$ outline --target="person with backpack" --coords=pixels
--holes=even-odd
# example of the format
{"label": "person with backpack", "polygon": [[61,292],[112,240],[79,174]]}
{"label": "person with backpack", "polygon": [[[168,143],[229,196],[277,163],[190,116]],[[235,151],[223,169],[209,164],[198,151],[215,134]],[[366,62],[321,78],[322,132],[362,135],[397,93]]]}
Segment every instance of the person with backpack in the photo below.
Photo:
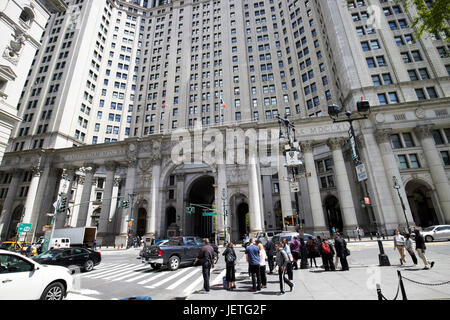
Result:
{"label": "person with backpack", "polygon": [[413,243],[411,239],[410,238],[410,234],[406,233],[408,234],[405,234],[405,248],[410,255],[412,259],[415,266],[416,266],[418,261],[413,249]]}
{"label": "person with backpack", "polygon": [[223,253],[224,258],[225,256],[226,268],[226,274],[227,290],[230,291],[236,288],[235,269],[236,261],[237,257],[235,252],[233,243],[232,242],[228,242],[227,246],[224,252]]}
{"label": "person with backpack", "polygon": [[323,264],[325,271],[335,271],[335,267],[333,261],[333,257],[335,253],[332,244],[329,242],[328,237],[325,236],[321,241],[319,236],[318,239],[320,242],[320,250]]}
{"label": "person with backpack", "polygon": [[269,267],[269,274],[272,274],[274,269],[274,261],[275,247],[273,241],[266,236],[265,240],[266,240],[265,250],[267,254],[268,261]]}
{"label": "person with backpack", "polygon": [[339,233],[335,233],[334,235],[335,243],[336,256],[339,257],[342,267],[342,271],[349,271],[349,266],[346,258],[349,253],[348,249],[347,248],[345,239],[342,238]]}

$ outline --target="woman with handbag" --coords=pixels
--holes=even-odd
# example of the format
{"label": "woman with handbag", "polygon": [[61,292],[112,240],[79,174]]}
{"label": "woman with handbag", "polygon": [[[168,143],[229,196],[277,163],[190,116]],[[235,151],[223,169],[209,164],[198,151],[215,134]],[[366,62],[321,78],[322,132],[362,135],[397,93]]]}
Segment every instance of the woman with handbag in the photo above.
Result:
{"label": "woman with handbag", "polygon": [[415,266],[416,266],[418,261],[416,256],[414,252],[413,245],[413,243],[411,239],[409,234],[405,234],[405,249],[407,250],[411,257]]}
{"label": "woman with handbag", "polygon": [[309,260],[310,258],[310,264],[311,268],[313,265],[313,261],[316,268],[317,268],[316,257],[317,257],[316,246],[315,242],[314,241],[310,236],[307,241],[308,255]]}
{"label": "woman with handbag", "polygon": [[287,241],[287,239],[283,239],[282,242],[283,249],[284,249],[288,256],[289,260],[286,270],[289,280],[292,281],[293,279],[293,263],[294,259],[290,249],[290,247]]}
{"label": "woman with handbag", "polygon": [[236,288],[235,278],[235,274],[236,254],[234,248],[234,246],[232,242],[228,242],[226,250],[223,252],[223,256],[225,256],[226,268],[226,272],[227,290],[230,291]]}
{"label": "woman with handbag", "polygon": [[261,288],[267,288],[267,284],[266,267],[266,261],[267,255],[263,245],[262,246],[262,242],[260,240],[256,240],[258,241],[256,242],[260,251],[260,268],[261,284]]}

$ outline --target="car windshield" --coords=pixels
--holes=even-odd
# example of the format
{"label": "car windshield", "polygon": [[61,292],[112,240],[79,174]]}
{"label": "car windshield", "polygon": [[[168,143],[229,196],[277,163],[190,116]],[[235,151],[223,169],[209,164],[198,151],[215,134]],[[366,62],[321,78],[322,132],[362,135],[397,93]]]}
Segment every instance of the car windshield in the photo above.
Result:
{"label": "car windshield", "polygon": [[51,259],[55,257],[61,253],[60,251],[47,251],[41,254],[36,256],[36,258],[45,259]]}
{"label": "car windshield", "polygon": [[3,248],[9,248],[13,246],[13,243],[7,243],[5,242],[1,244],[0,247]]}
{"label": "car windshield", "polygon": [[424,232],[430,232],[434,230],[435,226],[431,226],[426,228],[425,228],[421,231]]}
{"label": "car windshield", "polygon": [[179,237],[175,238],[170,238],[168,241],[167,245],[170,246],[181,246],[183,243],[183,239]]}

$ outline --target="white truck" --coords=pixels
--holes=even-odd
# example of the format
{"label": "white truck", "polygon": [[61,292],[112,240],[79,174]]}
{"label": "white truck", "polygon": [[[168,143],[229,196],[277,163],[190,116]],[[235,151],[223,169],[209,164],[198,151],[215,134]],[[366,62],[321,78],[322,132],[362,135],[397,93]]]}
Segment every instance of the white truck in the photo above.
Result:
{"label": "white truck", "polygon": [[69,228],[55,229],[53,235],[52,239],[59,238],[66,238],[70,239],[70,246],[83,246],[92,247],[93,243],[96,238],[97,228],[95,227],[78,227],[76,228]]}

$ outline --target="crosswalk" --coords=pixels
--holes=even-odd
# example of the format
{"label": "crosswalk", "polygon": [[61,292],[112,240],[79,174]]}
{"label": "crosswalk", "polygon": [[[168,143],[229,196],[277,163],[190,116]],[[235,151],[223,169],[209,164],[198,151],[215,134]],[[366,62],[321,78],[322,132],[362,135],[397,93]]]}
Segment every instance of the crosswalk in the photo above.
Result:
{"label": "crosswalk", "polygon": [[[148,289],[163,289],[172,291],[176,290],[180,290],[184,295],[188,295],[203,287],[203,281],[202,268],[197,266],[183,267],[175,271],[169,271],[164,269],[158,270],[151,269],[148,265],[127,263],[103,263],[88,273],[81,273],[76,275],[80,280],[87,279],[91,279],[114,282],[120,282],[142,286]],[[220,284],[227,271],[223,268],[217,267],[211,271],[210,285],[212,286]]]}

